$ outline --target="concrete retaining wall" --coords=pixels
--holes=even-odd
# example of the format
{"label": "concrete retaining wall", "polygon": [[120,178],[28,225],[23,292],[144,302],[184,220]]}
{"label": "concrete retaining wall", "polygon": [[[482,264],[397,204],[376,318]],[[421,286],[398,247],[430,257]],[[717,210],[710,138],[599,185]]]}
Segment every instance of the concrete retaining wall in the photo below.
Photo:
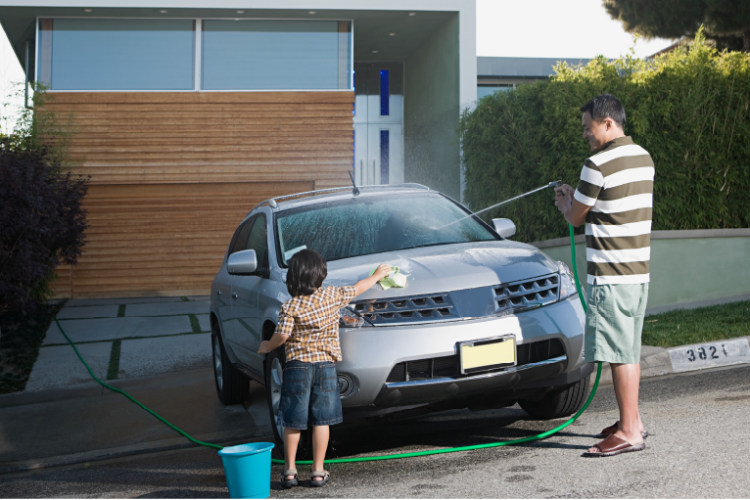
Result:
{"label": "concrete retaining wall", "polygon": [[[651,243],[651,281],[647,313],[652,314],[672,309],[698,307],[737,300],[750,299],[750,229],[738,229],[653,231]],[[570,238],[560,238],[533,243],[551,257],[571,264]],[[585,241],[583,235],[575,237],[577,267],[580,280],[585,283],[586,264]]]}

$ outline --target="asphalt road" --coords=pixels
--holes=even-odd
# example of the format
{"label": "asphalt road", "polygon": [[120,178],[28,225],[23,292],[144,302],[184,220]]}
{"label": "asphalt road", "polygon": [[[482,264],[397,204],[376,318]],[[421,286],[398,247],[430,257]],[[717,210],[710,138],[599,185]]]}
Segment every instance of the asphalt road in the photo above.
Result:
{"label": "asphalt road", "polygon": [[[645,451],[608,458],[581,458],[581,453],[597,440],[592,435],[617,419],[611,385],[601,386],[591,406],[577,422],[547,440],[525,444],[404,459],[329,465],[333,480],[324,488],[307,487],[307,466],[299,466],[302,486],[283,491],[278,481],[282,465],[272,466],[271,498],[541,498],[550,497],[603,498],[750,498],[750,365],[647,379],[641,385],[641,411],[650,434]],[[197,447],[179,450],[4,475],[0,477],[0,497],[25,498],[75,497],[82,498],[208,498],[229,497],[223,470],[215,449]],[[336,427],[335,455],[386,454],[498,441],[544,431],[560,424],[563,420],[541,422],[526,419],[524,411],[515,408],[475,412],[453,411],[386,422],[346,424]]]}

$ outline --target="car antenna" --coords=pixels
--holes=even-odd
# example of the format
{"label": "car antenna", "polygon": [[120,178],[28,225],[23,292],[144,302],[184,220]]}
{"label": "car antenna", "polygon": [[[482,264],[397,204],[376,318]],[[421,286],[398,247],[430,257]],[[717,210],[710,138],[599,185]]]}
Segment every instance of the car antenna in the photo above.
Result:
{"label": "car antenna", "polygon": [[360,194],[360,190],[359,189],[356,185],[356,183],[351,169],[349,172],[349,175],[352,183],[353,189],[353,195],[356,196]]}

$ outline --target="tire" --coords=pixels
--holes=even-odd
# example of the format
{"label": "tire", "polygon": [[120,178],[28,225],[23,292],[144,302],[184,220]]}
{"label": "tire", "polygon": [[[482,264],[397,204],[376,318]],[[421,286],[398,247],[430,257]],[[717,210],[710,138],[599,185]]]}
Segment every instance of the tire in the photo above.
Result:
{"label": "tire", "polygon": [[233,367],[227,355],[219,334],[215,330],[212,334],[212,341],[213,365],[216,389],[219,400],[225,405],[244,403],[248,399],[249,391],[249,378]]}
{"label": "tire", "polygon": [[281,395],[281,386],[283,379],[283,371],[285,363],[283,349],[278,348],[268,354],[265,361],[264,377],[266,398],[273,435],[277,446],[283,447],[283,429],[278,415]]}
{"label": "tire", "polygon": [[582,408],[588,395],[589,381],[589,377],[585,377],[574,384],[565,387],[545,394],[541,399],[535,400],[524,399],[519,400],[519,404],[530,416],[540,419],[551,419],[565,417],[572,415]]}

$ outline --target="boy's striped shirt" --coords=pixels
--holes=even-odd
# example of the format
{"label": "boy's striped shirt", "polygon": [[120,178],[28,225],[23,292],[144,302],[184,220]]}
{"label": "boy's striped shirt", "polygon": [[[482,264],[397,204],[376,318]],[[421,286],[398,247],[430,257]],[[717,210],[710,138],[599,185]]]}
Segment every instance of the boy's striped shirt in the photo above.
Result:
{"label": "boy's striped shirt", "polygon": [[591,208],[586,218],[587,266],[587,283],[592,284],[636,284],[649,282],[650,240],[653,198],[654,165],[650,154],[643,148],[633,143],[632,138],[626,136],[611,141],[604,149],[588,158],[584,163],[579,183],[574,195],[577,200]]}

